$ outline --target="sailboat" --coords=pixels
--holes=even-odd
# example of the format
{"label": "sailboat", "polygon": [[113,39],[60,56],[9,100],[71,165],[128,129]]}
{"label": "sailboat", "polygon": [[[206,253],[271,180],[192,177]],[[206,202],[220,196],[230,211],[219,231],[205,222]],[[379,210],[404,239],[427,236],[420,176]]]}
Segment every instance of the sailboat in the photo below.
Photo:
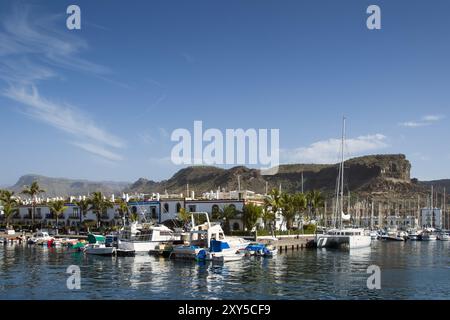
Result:
{"label": "sailboat", "polygon": [[336,194],[336,209],[334,223],[334,228],[327,231],[323,234],[316,235],[316,244],[318,248],[328,248],[351,249],[363,248],[370,247],[371,243],[371,236],[365,232],[365,230],[361,228],[345,228],[343,223],[351,221],[351,215],[344,212],[344,169],[345,159],[344,155],[346,122],[345,116],[343,119],[342,141],[341,152],[341,159]]}

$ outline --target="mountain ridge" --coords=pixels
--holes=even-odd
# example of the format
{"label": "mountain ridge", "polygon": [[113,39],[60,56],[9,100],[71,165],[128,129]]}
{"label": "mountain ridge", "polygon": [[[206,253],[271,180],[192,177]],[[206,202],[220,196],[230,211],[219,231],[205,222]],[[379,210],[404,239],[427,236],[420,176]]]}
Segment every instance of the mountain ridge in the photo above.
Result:
{"label": "mountain ridge", "polygon": [[[134,182],[94,181],[83,179],[75,179],[48,177],[36,174],[28,174],[19,178],[15,185],[8,188],[18,194],[23,190],[24,186],[29,185],[34,181],[38,181],[41,187],[47,191],[43,196],[71,196],[86,195],[95,191],[102,191],[105,195],[126,193],[156,193],[185,194],[189,183],[189,190],[194,190],[198,195],[204,192],[215,191],[219,188],[223,190],[236,190],[238,186],[237,177],[240,176],[241,189],[246,189],[261,193],[265,193],[267,183],[268,189],[277,188],[281,185],[283,191],[292,192],[299,192],[302,188],[302,175],[304,191],[315,189],[319,190],[331,196],[335,189],[338,172],[338,164],[286,164],[280,166],[277,174],[272,176],[262,176],[260,170],[241,166],[225,169],[212,166],[192,166],[181,169],[168,179],[157,181],[144,178],[140,178]],[[410,177],[411,164],[404,154],[392,154],[390,155],[371,155],[349,159],[345,162],[346,172],[346,192],[350,192],[365,196],[387,197],[394,196],[412,197],[421,194],[429,193],[430,186],[434,185],[439,188],[446,187],[450,194],[450,179],[445,179],[429,181],[419,181]]]}

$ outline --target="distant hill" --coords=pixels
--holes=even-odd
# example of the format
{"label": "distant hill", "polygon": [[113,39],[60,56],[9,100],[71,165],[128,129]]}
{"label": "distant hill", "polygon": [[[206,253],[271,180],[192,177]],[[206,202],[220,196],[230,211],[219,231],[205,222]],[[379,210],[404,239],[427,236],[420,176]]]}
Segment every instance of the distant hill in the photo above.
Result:
{"label": "distant hill", "polygon": [[52,197],[57,196],[65,197],[70,196],[86,195],[96,191],[100,191],[107,195],[109,195],[113,193],[118,194],[123,190],[129,186],[129,183],[123,182],[96,182],[85,180],[81,180],[61,178],[54,178],[38,175],[30,175],[21,176],[14,186],[8,188],[18,194],[24,189],[24,186],[29,186],[35,181],[39,182],[40,187],[47,192],[42,196]]}
{"label": "distant hill", "polygon": [[445,187],[448,195],[449,193],[450,195],[450,179],[441,179],[443,180],[424,181],[418,182],[429,189],[433,186],[437,189],[441,189],[441,192]]}
{"label": "distant hill", "polygon": [[[281,186],[283,191],[292,192],[299,192],[302,188],[302,174],[304,191],[316,189],[330,195],[334,193],[338,174],[338,164],[289,164],[280,166],[279,171],[275,176],[262,176],[259,170],[240,166],[229,169],[225,169],[209,166],[195,166],[181,169],[170,178],[159,182],[142,178],[133,183],[119,182],[95,182],[91,181],[60,178],[53,178],[37,175],[26,175],[20,178],[16,184],[9,188],[18,193],[22,191],[25,185],[29,185],[34,181],[38,181],[41,187],[47,191],[46,196],[69,196],[86,195],[95,191],[100,191],[108,195],[113,193],[117,195],[123,192],[134,193],[155,193],[186,194],[186,187],[189,183],[189,189],[195,191],[197,195],[216,189],[234,190],[238,189],[238,177],[240,175],[241,189],[253,190],[258,193],[264,193],[267,185],[269,190]],[[403,154],[394,155],[374,155],[354,158],[345,162],[345,190],[357,195],[365,197],[369,196],[383,199],[398,198],[416,198],[418,194],[426,197],[429,193],[431,184],[440,189],[440,193],[445,186],[450,195],[450,180],[426,181],[422,182],[410,178],[411,164]]]}
{"label": "distant hill", "polygon": [[[219,189],[234,190],[238,188],[238,176],[240,176],[241,189],[247,189],[264,194],[267,182],[269,189],[277,188],[281,185],[283,191],[294,192],[301,192],[303,175],[303,186],[305,191],[316,189],[330,194],[334,192],[338,173],[338,164],[327,165],[305,164],[280,165],[278,174],[271,176],[262,176],[259,170],[251,169],[241,166],[232,168],[227,170],[208,166],[195,166],[186,168],[179,171],[170,179],[159,182],[152,181],[142,178],[131,185],[126,191],[130,192],[147,193],[166,192],[176,194],[186,192],[186,185],[189,184],[189,189],[200,193]],[[378,197],[387,198],[401,195],[407,197],[426,192],[424,185],[417,183],[412,183],[410,176],[411,165],[404,155],[375,155],[360,157],[348,160],[345,164],[346,176],[345,188],[353,193],[364,195],[373,195]]]}

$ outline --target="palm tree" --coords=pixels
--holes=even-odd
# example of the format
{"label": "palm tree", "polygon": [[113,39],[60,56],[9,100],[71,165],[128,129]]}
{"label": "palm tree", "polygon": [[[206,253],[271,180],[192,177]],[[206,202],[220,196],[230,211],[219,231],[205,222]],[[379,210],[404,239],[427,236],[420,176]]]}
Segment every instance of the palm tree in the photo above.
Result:
{"label": "palm tree", "polygon": [[41,193],[45,193],[45,190],[41,189],[37,181],[35,181],[30,185],[32,186],[25,186],[21,193],[30,196],[32,200],[32,224],[34,227],[34,221],[37,196],[38,195]]}
{"label": "palm tree", "polygon": [[297,214],[301,216],[302,216],[307,207],[307,199],[304,193],[297,193],[293,195],[292,203],[293,202],[294,209],[296,216]]}
{"label": "palm tree", "polygon": [[118,202],[119,205],[117,209],[116,210],[120,215],[123,221],[123,218],[128,218],[129,214],[129,208],[127,202],[124,200],[120,199]]}
{"label": "palm tree", "polygon": [[236,208],[230,204],[219,211],[220,213],[220,217],[224,222],[225,223],[224,228],[225,233],[229,233],[230,229],[230,220],[236,217],[237,213]]}
{"label": "palm tree", "polygon": [[311,190],[307,195],[308,205],[312,214],[313,218],[316,219],[317,211],[324,206],[324,198],[321,192],[316,190]]}
{"label": "palm tree", "polygon": [[257,222],[257,221],[262,215],[262,207],[249,203],[244,206],[243,211],[243,218],[244,224],[247,229],[248,230],[252,230],[255,226]]}
{"label": "palm tree", "polygon": [[59,218],[64,212],[67,208],[65,205],[65,201],[63,200],[56,200],[58,201],[53,201],[48,203],[48,206],[50,210],[54,215],[56,219],[56,234],[58,234],[59,226]]}
{"label": "palm tree", "polygon": [[281,197],[281,204],[282,214],[284,218],[286,221],[286,226],[289,231],[292,227],[293,221],[296,213],[294,205],[294,196],[291,195],[287,193],[283,193]]}
{"label": "palm tree", "polygon": [[180,208],[178,215],[178,219],[185,223],[187,223],[189,222],[190,214],[187,212],[185,208]]}
{"label": "palm tree", "polygon": [[91,207],[88,209],[93,211],[97,218],[97,228],[99,228],[101,224],[101,217],[104,212],[109,208],[113,208],[113,204],[110,201],[106,200],[101,192],[94,192],[91,199],[90,198],[90,203]]}
{"label": "palm tree", "polygon": [[17,207],[18,203],[14,196],[14,192],[11,192],[7,190],[0,190],[0,202],[2,203],[3,209],[2,209],[5,216],[6,221],[7,229],[9,229],[10,225],[9,226],[10,219],[13,215],[19,211]]}
{"label": "palm tree", "polygon": [[81,227],[83,219],[83,217],[86,217],[89,211],[90,204],[90,200],[88,199],[80,199],[82,200],[75,201],[75,203],[78,207],[80,212],[80,227]]}
{"label": "palm tree", "polygon": [[[281,209],[282,205],[282,200],[280,192],[278,189],[273,189],[264,200],[264,204],[266,213],[262,217],[268,219],[272,220],[273,226],[275,223],[276,215],[279,210]],[[273,214],[269,214],[270,211]],[[272,230],[272,226],[271,224],[271,228]],[[266,225],[266,220],[265,223]],[[272,232],[273,234],[273,229]]]}

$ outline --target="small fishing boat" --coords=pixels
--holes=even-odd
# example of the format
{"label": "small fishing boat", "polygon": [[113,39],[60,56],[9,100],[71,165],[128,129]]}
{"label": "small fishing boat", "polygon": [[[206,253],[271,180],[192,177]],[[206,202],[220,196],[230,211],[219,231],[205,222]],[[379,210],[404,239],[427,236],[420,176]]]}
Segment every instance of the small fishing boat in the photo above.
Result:
{"label": "small fishing boat", "polygon": [[444,232],[441,232],[437,237],[438,240],[443,241],[450,241],[450,235]]}
{"label": "small fishing boat", "polygon": [[437,239],[437,234],[435,233],[435,229],[431,228],[427,229],[425,229],[420,236],[419,240],[420,239],[422,241],[436,241]]}
{"label": "small fishing boat", "polygon": [[28,240],[28,244],[47,245],[48,241],[53,239],[54,241],[54,238],[50,236],[47,232],[38,231]]}
{"label": "small fishing boat", "polygon": [[250,243],[244,250],[245,254],[249,256],[257,256],[272,257],[277,255],[278,251],[277,249],[270,246],[266,246],[265,244],[257,243]]}
{"label": "small fishing boat", "polygon": [[96,255],[109,256],[113,255],[116,251],[116,248],[112,247],[107,247],[105,244],[105,237],[101,235],[88,234],[88,240],[89,244],[87,244],[84,248],[84,253],[89,254]]}
{"label": "small fishing boat", "polygon": [[245,254],[241,251],[237,251],[235,252],[221,253],[217,253],[212,255],[212,261],[217,263],[221,263],[234,261],[238,261],[242,260],[245,256]]}
{"label": "small fishing boat", "polygon": [[420,232],[417,231],[417,230],[411,229],[413,230],[409,230],[408,235],[408,239],[412,241],[416,241],[420,240]]}

